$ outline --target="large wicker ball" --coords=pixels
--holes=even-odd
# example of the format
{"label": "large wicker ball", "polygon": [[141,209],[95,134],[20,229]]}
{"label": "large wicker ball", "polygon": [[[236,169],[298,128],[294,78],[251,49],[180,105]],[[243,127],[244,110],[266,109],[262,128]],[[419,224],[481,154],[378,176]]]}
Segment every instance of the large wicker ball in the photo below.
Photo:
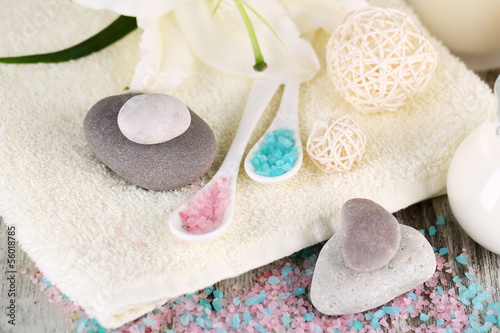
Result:
{"label": "large wicker ball", "polygon": [[437,63],[437,55],[428,39],[409,15],[397,10],[374,7],[366,7],[351,13],[332,35],[327,46],[327,68],[334,85],[357,110],[364,112],[395,111],[417,96],[428,83]]}
{"label": "large wicker ball", "polygon": [[307,151],[311,159],[319,169],[327,173],[336,173],[350,170],[355,162],[360,161],[364,153],[366,143],[366,139],[363,131],[347,116],[337,119],[331,117],[324,121],[319,121],[314,125],[307,142]]}

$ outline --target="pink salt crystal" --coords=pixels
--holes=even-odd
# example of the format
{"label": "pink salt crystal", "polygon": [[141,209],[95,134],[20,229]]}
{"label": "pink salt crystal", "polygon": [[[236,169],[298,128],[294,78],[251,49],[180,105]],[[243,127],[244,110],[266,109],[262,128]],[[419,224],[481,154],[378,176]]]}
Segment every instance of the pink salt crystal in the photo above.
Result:
{"label": "pink salt crystal", "polygon": [[369,272],[380,268],[387,264],[394,256],[398,250],[401,239],[401,232],[399,224],[395,217],[381,206],[374,202],[367,199],[357,198],[346,201],[341,210],[341,222],[344,233],[343,246],[343,255],[345,263],[351,268],[360,272]]}
{"label": "pink salt crystal", "polygon": [[223,222],[225,213],[229,206],[230,184],[230,178],[218,178],[210,185],[202,191],[198,192],[191,201],[186,210],[179,213],[184,225],[188,232],[196,234],[203,234],[215,230]]}

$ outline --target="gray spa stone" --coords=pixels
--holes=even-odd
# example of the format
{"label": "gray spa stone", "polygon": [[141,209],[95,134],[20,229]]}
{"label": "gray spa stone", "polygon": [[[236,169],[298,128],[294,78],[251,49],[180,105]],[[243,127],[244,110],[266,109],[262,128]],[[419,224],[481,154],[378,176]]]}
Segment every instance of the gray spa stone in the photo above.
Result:
{"label": "gray spa stone", "polygon": [[343,244],[343,257],[348,267],[361,272],[366,272],[378,269],[386,264],[391,260],[398,250],[401,238],[401,233],[399,224],[396,218],[380,205],[369,199],[357,198],[346,201],[341,210],[341,215],[342,231],[344,235]]}
{"label": "gray spa stone", "polygon": [[157,144],[166,142],[182,134],[188,129],[191,122],[191,118],[190,113],[186,105],[176,98],[166,94],[153,93],[149,94],[142,94],[132,97],[123,105],[118,114],[117,120],[119,129],[125,137],[134,142],[141,144]]}
{"label": "gray spa stone", "polygon": [[84,133],[90,147],[99,159],[119,176],[133,184],[146,189],[155,190],[172,190],[192,183],[202,176],[208,169],[214,160],[216,151],[216,141],[213,133],[209,126],[198,116],[190,110],[191,123],[188,129],[182,134],[173,139],[163,143],[151,145],[143,145],[128,140],[121,132],[117,123],[117,115],[122,106],[132,97],[139,94],[123,94],[102,99],[93,106],[86,115],[84,122]]}
{"label": "gray spa stone", "polygon": [[313,304],[317,310],[327,315],[337,315],[358,313],[375,308],[412,289],[429,279],[434,274],[436,266],[435,255],[431,246],[422,234],[413,228],[401,224],[401,233],[402,237],[399,250],[390,262],[385,266],[377,270],[369,272],[359,272],[352,269],[345,264],[343,257],[342,235],[338,232],[326,243],[319,255],[312,281],[310,295]]}

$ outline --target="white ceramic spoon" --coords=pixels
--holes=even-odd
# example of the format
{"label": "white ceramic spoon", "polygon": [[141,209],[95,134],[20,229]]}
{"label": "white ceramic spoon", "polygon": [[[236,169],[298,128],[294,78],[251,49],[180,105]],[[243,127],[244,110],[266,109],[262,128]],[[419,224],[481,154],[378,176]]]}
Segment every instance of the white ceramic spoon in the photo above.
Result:
{"label": "white ceramic spoon", "polygon": [[[272,123],[264,135],[260,138],[247,155],[244,164],[245,170],[249,177],[258,182],[264,184],[274,184],[286,181],[295,175],[302,165],[303,157],[303,152],[298,123],[298,107],[299,83],[287,83],[285,87],[279,108]],[[294,131],[294,135],[295,145],[298,149],[298,154],[297,159],[292,169],[279,176],[271,177],[264,176],[257,174],[255,168],[252,164],[251,161],[267,133],[278,129],[280,128],[290,129]]]}
{"label": "white ceramic spoon", "polygon": [[173,212],[169,220],[169,226],[174,235],[185,241],[192,242],[204,242],[215,238],[223,233],[230,224],[234,214],[235,198],[237,177],[242,157],[246,148],[249,139],[261,115],[279,87],[280,83],[269,81],[255,81],[248,99],[235,136],[227,154],[221,166],[210,182],[206,184],[200,192],[210,188],[216,178],[225,178],[230,180],[229,200],[229,204],[224,214],[224,219],[218,228],[210,232],[202,234],[197,234],[189,233],[185,228],[179,213],[186,210],[192,198],[186,202]]}

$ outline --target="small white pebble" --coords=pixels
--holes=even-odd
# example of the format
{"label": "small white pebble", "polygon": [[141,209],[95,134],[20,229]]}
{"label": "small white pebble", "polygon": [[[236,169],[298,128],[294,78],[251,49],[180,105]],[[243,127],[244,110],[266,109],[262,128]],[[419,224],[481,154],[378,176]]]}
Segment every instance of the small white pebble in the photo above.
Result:
{"label": "small white pebble", "polygon": [[127,139],[140,144],[148,145],[166,142],[184,133],[189,127],[191,123],[191,116],[187,107],[175,97],[164,94],[142,94],[130,98],[122,107],[119,112],[117,119],[118,125],[122,133]]}

